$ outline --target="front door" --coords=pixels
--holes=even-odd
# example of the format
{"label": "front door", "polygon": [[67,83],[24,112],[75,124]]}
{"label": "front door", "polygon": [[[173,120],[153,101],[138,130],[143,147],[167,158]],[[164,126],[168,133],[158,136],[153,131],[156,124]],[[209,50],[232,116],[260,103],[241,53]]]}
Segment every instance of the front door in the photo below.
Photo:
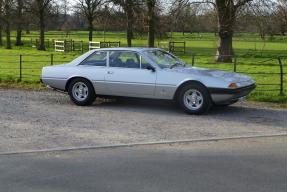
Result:
{"label": "front door", "polygon": [[156,72],[151,71],[143,68],[141,63],[141,59],[137,52],[130,51],[109,51],[109,65],[105,79],[106,81],[106,85],[108,89],[113,95],[126,96],[146,97],[154,95],[156,78]]}

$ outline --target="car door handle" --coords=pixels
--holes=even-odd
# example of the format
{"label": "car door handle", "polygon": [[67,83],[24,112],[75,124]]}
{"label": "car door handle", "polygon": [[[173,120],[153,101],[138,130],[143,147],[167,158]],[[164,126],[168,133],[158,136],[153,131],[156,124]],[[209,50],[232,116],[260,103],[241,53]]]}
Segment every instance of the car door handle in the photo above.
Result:
{"label": "car door handle", "polygon": [[107,71],[107,74],[112,74],[115,73],[111,71]]}

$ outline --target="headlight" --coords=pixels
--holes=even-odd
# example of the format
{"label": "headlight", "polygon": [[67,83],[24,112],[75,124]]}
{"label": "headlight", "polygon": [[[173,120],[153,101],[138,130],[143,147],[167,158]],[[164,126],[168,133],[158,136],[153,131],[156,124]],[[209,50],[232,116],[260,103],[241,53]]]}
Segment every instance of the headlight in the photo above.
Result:
{"label": "headlight", "polygon": [[232,88],[238,88],[238,84],[236,83],[232,83],[227,87]]}

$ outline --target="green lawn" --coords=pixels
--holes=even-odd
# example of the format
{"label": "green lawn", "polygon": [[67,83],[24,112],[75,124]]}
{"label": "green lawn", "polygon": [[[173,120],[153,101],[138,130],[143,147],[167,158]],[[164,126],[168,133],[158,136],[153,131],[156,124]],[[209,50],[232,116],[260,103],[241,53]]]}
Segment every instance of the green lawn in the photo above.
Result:
{"label": "green lawn", "polygon": [[[237,58],[237,72],[245,73],[254,77],[258,84],[279,84],[273,85],[259,86],[250,98],[255,100],[281,102],[287,102],[287,96],[279,96],[279,91],[280,75],[264,74],[249,74],[252,73],[281,73],[277,56],[283,56],[284,72],[287,72],[287,63],[286,59],[287,53],[287,38],[279,36],[274,36],[273,39],[267,37],[266,40],[261,40],[257,34],[245,33],[236,33],[234,39],[234,47]],[[51,65],[51,57],[53,57],[53,64],[58,64],[68,62],[79,56],[80,52],[74,52],[64,53],[55,52],[51,44],[51,39],[72,39],[76,41],[84,41],[84,51],[88,51],[88,32],[82,31],[73,32],[67,37],[62,31],[50,31],[46,33],[46,38],[50,40],[50,47],[45,51],[39,51],[32,47],[31,38],[34,42],[39,32],[33,31],[29,35],[25,34],[23,38],[25,45],[20,47],[13,46],[13,50],[7,50],[0,46],[0,82],[10,82],[19,80],[20,76],[20,55],[22,55],[22,80],[25,82],[38,82],[42,66]],[[213,34],[209,33],[191,34],[174,33],[169,35],[170,39],[156,40],[159,41],[185,41],[187,48],[186,53],[178,56],[188,63],[192,64],[192,55],[194,55],[195,66],[233,71],[234,67],[233,63],[229,64],[219,63],[214,63],[214,56],[216,51],[217,37]],[[117,32],[105,32],[94,32],[94,41],[120,41],[122,46],[126,46],[126,42],[125,33]],[[133,46],[142,47],[148,44],[145,36],[133,40]],[[285,85],[285,94],[287,94],[287,73],[284,77]],[[245,65],[247,64],[261,64],[259,65]],[[68,54],[77,54],[75,55],[66,55]],[[14,31],[11,36],[15,35]],[[14,43],[14,36],[12,40]]]}

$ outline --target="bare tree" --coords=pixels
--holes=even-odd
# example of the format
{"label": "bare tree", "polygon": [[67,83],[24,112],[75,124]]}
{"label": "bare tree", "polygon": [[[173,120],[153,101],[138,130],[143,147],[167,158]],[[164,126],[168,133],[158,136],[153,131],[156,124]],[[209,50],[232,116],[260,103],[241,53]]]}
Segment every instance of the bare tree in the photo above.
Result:
{"label": "bare tree", "polygon": [[127,41],[128,47],[131,47],[132,45],[133,34],[134,16],[134,11],[135,3],[137,3],[137,1],[131,0],[113,0],[113,3],[117,4],[115,5],[120,5],[123,9],[125,13],[126,17],[127,27],[126,26],[127,36]]}
{"label": "bare tree", "polygon": [[184,6],[183,4],[184,2],[180,0],[173,0],[172,3],[172,5],[169,13],[170,19],[170,27],[171,37],[173,36],[173,32],[174,32],[178,25],[180,15],[182,12],[182,7]]}
{"label": "bare tree", "polygon": [[10,31],[11,29],[11,17],[13,2],[13,0],[3,0],[3,16],[2,16],[4,24],[6,36],[6,44],[5,48],[7,49],[11,49],[12,48],[11,45]]}
{"label": "bare tree", "polygon": [[75,6],[76,10],[83,14],[87,20],[88,22],[89,37],[89,41],[91,41],[93,40],[94,22],[97,16],[99,11],[102,6],[106,1],[104,0],[77,0],[77,5]]}
{"label": "bare tree", "polygon": [[46,27],[45,23],[49,13],[51,12],[52,8],[52,1],[54,0],[31,0],[30,3],[30,9],[35,16],[37,16],[39,24],[40,32],[40,34],[39,39],[40,39],[39,43],[38,50],[46,50],[45,45],[45,27]]}
{"label": "bare tree", "polygon": [[190,3],[197,3],[212,4],[215,9],[217,14],[218,26],[218,30],[219,40],[218,44],[216,61],[219,62],[232,62],[232,57],[230,57],[234,54],[232,42],[234,31],[234,27],[236,23],[236,16],[238,12],[241,8],[254,0],[202,0],[196,1],[190,0]]}
{"label": "bare tree", "polygon": [[64,15],[64,21],[68,20],[67,19],[68,13],[70,9],[69,2],[68,0],[61,0],[61,3],[60,8],[61,8]]}
{"label": "bare tree", "polygon": [[231,55],[234,55],[232,42],[234,30],[234,26],[236,22],[236,13],[238,12],[239,8],[251,1],[253,0],[239,0],[236,5],[233,0],[216,0],[215,3],[218,19],[219,44],[217,52],[217,56],[216,61],[219,62],[232,62]]}
{"label": "bare tree", "polygon": [[0,23],[0,46],[4,45],[3,44],[2,33],[2,25]]}
{"label": "bare tree", "polygon": [[26,34],[30,34],[30,28],[38,22],[35,22],[34,17],[35,19],[35,14],[32,13],[30,5],[27,0],[24,0],[24,9],[21,23],[22,27],[22,31],[25,30],[26,32]]}
{"label": "bare tree", "polygon": [[104,33],[103,37],[104,35],[104,42],[106,39],[106,35],[107,25],[112,24],[108,22],[112,21],[111,20],[111,16],[113,7],[111,7],[109,8],[106,4],[104,10],[103,8],[97,19],[97,25],[101,23],[102,24],[102,28]]}
{"label": "bare tree", "polygon": [[183,33],[183,35],[184,35],[186,31],[192,32],[195,28],[198,23],[197,23],[198,18],[197,17],[200,5],[199,7],[197,4],[191,4],[189,3],[185,0],[173,0],[171,8],[169,12],[170,20],[170,25],[171,31],[179,31]]}
{"label": "bare tree", "polygon": [[271,20],[272,15],[270,14],[272,14],[269,10],[269,8],[267,8],[263,5],[261,4],[258,4],[250,6],[250,8],[252,16],[252,20],[256,26],[260,36],[262,40],[264,40],[267,33],[270,28],[270,23],[272,19]]}
{"label": "bare tree", "polygon": [[16,31],[17,29],[16,41],[15,45],[18,46],[19,46],[23,45],[22,38],[22,32],[23,16],[24,4],[24,0],[16,0],[16,15],[15,13],[16,19],[15,18],[16,22]]}
{"label": "bare tree", "polygon": [[155,14],[156,4],[156,0],[145,0],[146,2],[147,7],[148,11],[148,46],[150,47],[154,47],[155,37],[155,30],[156,32],[155,25]]}
{"label": "bare tree", "polygon": [[3,0],[0,0],[0,46],[4,45],[3,44],[2,36],[3,24]]}
{"label": "bare tree", "polygon": [[61,30],[65,32],[66,33],[66,37],[68,37],[70,32],[71,32],[71,31],[73,27],[70,21],[68,20],[66,20],[64,24],[61,26]]}
{"label": "bare tree", "polygon": [[287,28],[287,0],[278,0],[275,13],[275,17],[277,22],[280,26],[280,31],[283,36],[284,36]]}

